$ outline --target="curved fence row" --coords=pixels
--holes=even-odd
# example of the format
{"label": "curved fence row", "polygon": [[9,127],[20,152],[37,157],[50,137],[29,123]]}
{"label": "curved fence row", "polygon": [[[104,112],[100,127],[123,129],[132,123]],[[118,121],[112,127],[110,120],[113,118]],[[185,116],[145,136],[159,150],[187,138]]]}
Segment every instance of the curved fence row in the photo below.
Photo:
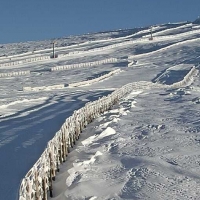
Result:
{"label": "curved fence row", "polygon": [[53,197],[53,182],[55,179],[56,174],[59,170],[59,165],[67,160],[66,158],[71,148],[75,145],[76,141],[80,136],[80,134],[86,125],[92,122],[95,118],[111,108],[115,104],[123,97],[134,89],[139,89],[146,88],[160,85],[144,81],[139,83],[131,83],[124,86],[116,90],[109,95],[103,97],[98,100],[92,102],[88,102],[85,106],[78,110],[74,111],[73,115],[66,119],[60,129],[55,135],[52,140],[49,141],[46,148],[38,160],[26,175],[24,179],[22,180],[19,193],[19,200],[46,200],[49,192],[50,196]]}
{"label": "curved fence row", "polygon": [[193,77],[197,75],[198,73],[198,71],[194,65],[191,69],[183,79],[183,80],[180,81],[172,84],[172,85],[169,86],[172,88],[181,87],[189,85],[193,80]]}
{"label": "curved fence row", "polygon": [[47,91],[57,89],[63,89],[67,87],[78,87],[91,84],[102,80],[111,76],[115,74],[120,72],[122,70],[118,69],[115,69],[117,70],[114,70],[108,73],[93,79],[79,82],[67,84],[60,84],[47,86],[43,86],[31,87],[29,86],[23,87],[23,91],[25,92],[32,91]]}
{"label": "curved fence row", "polygon": [[91,84],[97,82],[98,82],[111,76],[115,74],[120,72],[121,70],[119,69],[115,69],[117,70],[114,70],[104,75],[100,76],[97,78],[96,78],[89,80],[80,82],[74,83],[69,84],[69,87],[77,87]]}
{"label": "curved fence row", "polygon": [[65,70],[77,68],[87,67],[91,67],[96,66],[101,64],[112,63],[119,61],[116,59],[118,58],[108,58],[110,59],[106,59],[98,61],[83,63],[81,63],[69,65],[60,66],[52,67],[51,70],[52,71]]}

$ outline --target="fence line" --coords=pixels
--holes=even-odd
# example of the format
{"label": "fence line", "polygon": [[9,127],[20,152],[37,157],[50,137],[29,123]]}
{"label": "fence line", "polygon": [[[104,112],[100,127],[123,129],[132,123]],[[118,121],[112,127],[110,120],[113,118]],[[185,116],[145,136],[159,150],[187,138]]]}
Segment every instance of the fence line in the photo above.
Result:
{"label": "fence line", "polygon": [[170,86],[169,85],[165,86],[161,84],[148,82],[144,81],[131,83],[127,84],[108,95],[101,98],[95,101],[86,103],[84,107],[80,108],[79,110],[75,110],[73,114],[64,122],[60,129],[55,135],[48,143],[46,148],[38,160],[25,176],[22,181],[19,191],[19,200],[47,200],[48,192],[52,198],[53,196],[53,182],[56,176],[56,172],[59,172],[59,165],[66,161],[66,158],[70,150],[75,144],[77,139],[78,140],[83,129],[97,117],[103,113],[108,110],[115,104],[123,97],[128,94],[134,89],[139,89],[160,88],[174,88],[186,85],[192,81],[193,77],[197,75],[198,71],[195,67],[192,67],[188,74],[184,78],[181,82],[175,83]]}
{"label": "fence line", "polygon": [[69,84],[68,87],[77,87],[87,85],[100,81],[109,77],[115,74],[120,72],[121,70],[119,69],[115,69],[117,70],[114,70],[104,75],[100,76],[97,78],[96,78],[89,80],[78,82]]}
{"label": "fence line", "polygon": [[173,85],[170,85],[171,88],[175,88],[184,86],[188,85],[193,81],[193,77],[197,75],[199,71],[198,70],[194,65],[187,74],[183,79],[183,80],[180,81],[172,84]]}
{"label": "fence line", "polygon": [[58,85],[44,86],[31,87],[25,86],[27,87],[23,87],[23,91],[45,91],[57,89],[61,89],[65,88],[65,84],[56,84]]}
{"label": "fence line", "polygon": [[140,84],[136,83],[130,83],[116,90],[109,95],[101,98],[95,101],[86,103],[86,105],[78,110],[74,111],[73,115],[66,119],[60,129],[55,135],[52,140],[49,141],[46,148],[38,160],[25,176],[21,183],[19,194],[19,200],[47,200],[47,192],[49,192],[50,196],[53,197],[53,180],[55,180],[56,172],[60,171],[59,170],[59,165],[66,161],[66,158],[69,152],[69,149],[73,147],[80,136],[80,134],[87,124],[91,123],[96,117],[108,110],[115,104],[125,95],[131,92],[133,88],[143,88],[150,87],[153,85],[159,85],[147,82],[140,82]]}
{"label": "fence line", "polygon": [[0,63],[0,67],[12,66],[21,65],[19,64],[24,64],[32,62],[46,60],[50,59],[50,56],[37,56],[39,57],[34,57],[28,58],[21,60],[9,62],[4,63]]}
{"label": "fence line", "polygon": [[[96,48],[85,51],[80,51],[68,52],[70,53],[60,55],[59,57],[63,57],[71,55],[75,55],[85,53],[87,53],[99,51],[106,50],[122,46],[127,45],[133,44],[137,42],[142,42],[149,38],[149,35],[147,35],[140,38],[136,38],[138,39],[122,42],[115,44],[113,44],[103,47]],[[42,60],[46,60],[50,59],[50,56],[38,56],[40,57],[27,58],[23,60],[15,61],[11,62],[3,63],[0,64],[0,67],[11,66],[16,65],[23,64],[36,61]],[[169,39],[174,38],[175,40],[175,38],[187,36],[193,34],[198,34],[200,33],[200,29],[196,29],[198,30],[193,30],[186,32],[181,33],[173,35],[160,36],[156,36],[157,40],[157,41],[165,39]],[[39,50],[38,52],[42,51],[46,51],[44,50]],[[62,49],[64,48],[63,46]]]}
{"label": "fence line", "polygon": [[22,71],[10,72],[0,73],[0,77],[11,77],[15,76],[28,75],[30,74],[30,71],[28,70],[26,71]]}
{"label": "fence line", "polygon": [[51,68],[51,71],[65,70],[77,68],[86,67],[91,67],[96,66],[101,64],[112,63],[118,62],[118,59],[116,58],[108,58],[110,59],[105,59],[103,60],[90,62],[84,63],[73,64],[69,65],[57,66]]}
{"label": "fence line", "polygon": [[111,71],[108,73],[93,79],[79,82],[67,84],[48,85],[44,86],[38,86],[34,87],[28,86],[23,87],[23,90],[24,92],[29,91],[46,91],[58,89],[63,89],[68,87],[72,88],[73,87],[78,87],[88,85],[102,80],[108,78],[113,75],[120,72],[121,71],[120,69],[116,69],[116,70]]}

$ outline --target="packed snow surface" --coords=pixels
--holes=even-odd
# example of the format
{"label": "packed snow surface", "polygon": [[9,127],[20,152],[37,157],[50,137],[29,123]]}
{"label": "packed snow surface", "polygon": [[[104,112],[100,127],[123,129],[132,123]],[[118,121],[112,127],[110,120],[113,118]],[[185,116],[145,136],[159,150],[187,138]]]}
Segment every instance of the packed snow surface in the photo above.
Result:
{"label": "packed snow surface", "polygon": [[[150,28],[145,28],[113,31],[59,39],[57,41],[56,51],[58,58],[50,60],[51,48],[51,41],[31,42],[16,44],[2,44],[0,50],[0,158],[1,162],[0,167],[0,200],[17,200],[20,184],[22,179],[40,156],[45,148],[47,143],[61,127],[65,119],[88,102],[109,94],[116,89],[128,83],[135,83],[133,91],[110,110],[106,112],[85,128],[80,139],[67,158],[67,162],[62,165],[53,184],[53,200],[104,200],[108,199],[157,200],[177,200],[200,199],[200,132],[200,114],[199,110],[200,102],[199,76],[198,72],[200,59],[200,25],[185,22],[181,23],[158,25],[153,27],[153,40],[149,40]],[[196,70],[187,84],[177,84],[186,79],[187,75],[192,69]],[[61,69],[57,66],[80,66],[60,71],[52,71],[51,69]],[[97,79],[115,70],[119,71],[103,79]],[[71,84],[82,83],[76,87],[67,87]],[[152,82],[158,83],[159,87],[151,87]],[[170,88],[171,84],[176,84],[174,88]],[[102,63],[102,60],[110,61]],[[88,80],[90,84],[84,84]]]}

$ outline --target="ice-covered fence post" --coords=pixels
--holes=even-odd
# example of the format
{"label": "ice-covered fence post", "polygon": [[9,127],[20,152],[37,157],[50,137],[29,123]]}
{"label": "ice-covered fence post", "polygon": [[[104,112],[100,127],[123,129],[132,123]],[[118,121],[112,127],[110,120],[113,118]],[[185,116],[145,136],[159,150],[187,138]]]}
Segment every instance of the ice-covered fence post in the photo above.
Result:
{"label": "ice-covered fence post", "polygon": [[74,113],[74,118],[75,122],[74,120],[75,126],[75,139],[78,140],[79,139],[80,131],[80,125],[79,118],[79,114],[76,110]]}
{"label": "ice-covered fence post", "polygon": [[87,113],[86,104],[83,108],[83,128],[85,128],[87,124]]}
{"label": "ice-covered fence post", "polygon": [[97,102],[98,102],[97,109],[97,116],[96,117],[100,115],[100,111],[101,105],[100,97]]}
{"label": "ice-covered fence post", "polygon": [[49,187],[50,197],[53,197],[53,185],[52,181],[53,179],[52,172],[50,169],[49,174]]}
{"label": "ice-covered fence post", "polygon": [[43,195],[42,200],[47,200],[47,189],[46,191],[47,186],[46,181],[46,177],[44,176],[42,180],[42,185]]}
{"label": "ice-covered fence post", "polygon": [[95,117],[99,116],[100,112],[100,97],[97,101],[96,109],[96,113]]}
{"label": "ice-covered fence post", "polygon": [[99,99],[99,114],[102,114],[103,112],[103,96],[102,99]]}
{"label": "ice-covered fence post", "polygon": [[73,148],[73,145],[75,145],[74,130],[74,116],[73,114],[70,118],[69,116],[69,124],[70,122],[69,127],[69,139],[71,148]]}
{"label": "ice-covered fence post", "polygon": [[107,110],[111,109],[113,102],[113,95],[111,94],[108,98],[108,105]]}
{"label": "ice-covered fence post", "polygon": [[102,101],[102,113],[107,110],[107,103],[108,101],[106,97],[102,97],[105,99],[103,100]]}
{"label": "ice-covered fence post", "polygon": [[51,140],[48,144],[47,148],[48,150],[49,163],[50,167],[50,171],[52,174],[52,180],[56,181],[55,180],[56,171],[55,166],[55,159],[54,161],[55,157],[54,159],[53,151],[54,147],[52,142]]}
{"label": "ice-covered fence post", "polygon": [[99,101],[97,100],[94,107],[94,119],[99,115],[98,111],[99,107]]}
{"label": "ice-covered fence post", "polygon": [[103,112],[109,110],[107,109],[108,107],[108,97],[104,97],[103,106]]}
{"label": "ice-covered fence post", "polygon": [[84,128],[85,121],[85,117],[84,108],[82,108],[79,110],[79,114],[80,126],[80,131],[82,134],[82,132]]}
{"label": "ice-covered fence post", "polygon": [[94,106],[95,102],[93,102],[91,106],[91,123],[93,121],[94,117],[95,107]]}
{"label": "ice-covered fence post", "polygon": [[71,130],[71,118],[67,118],[69,119],[68,123],[69,131],[69,136],[68,141],[69,147],[73,148],[73,142]]}
{"label": "ice-covered fence post", "polygon": [[26,184],[26,191],[25,198],[30,199],[31,199],[32,194],[31,196],[32,193],[32,190],[29,178],[28,176],[25,180]]}
{"label": "ice-covered fence post", "polygon": [[55,174],[56,176],[55,171],[55,166],[52,158],[53,158],[52,154],[50,151],[49,153],[50,167],[50,173],[53,181],[54,180],[55,182]]}
{"label": "ice-covered fence post", "polygon": [[93,108],[93,119],[95,119],[98,115],[98,101],[95,101]]}
{"label": "ice-covered fence post", "polygon": [[73,145],[77,144],[76,143],[77,138],[76,137],[76,112],[78,111],[75,110],[72,116],[72,121],[71,119],[72,127],[72,131]]}
{"label": "ice-covered fence post", "polygon": [[66,153],[67,155],[66,150],[66,144],[65,133],[65,129],[64,125],[65,125],[64,123],[61,130],[63,131],[61,131],[62,137],[61,139],[62,143],[61,141],[62,146],[61,144],[62,150],[62,154],[63,162],[67,161],[66,160]]}
{"label": "ice-covered fence post", "polygon": [[59,144],[59,132],[57,132],[55,136],[54,143],[54,148],[56,163],[56,169],[58,173],[59,171],[59,146],[58,148]]}
{"label": "ice-covered fence post", "polygon": [[103,106],[103,112],[106,111],[107,111],[108,103],[108,98],[106,97],[104,97]]}
{"label": "ice-covered fence post", "polygon": [[91,105],[90,104],[92,103],[88,103],[87,108],[87,112],[88,124],[92,122],[91,109]]}
{"label": "ice-covered fence post", "polygon": [[85,108],[85,114],[86,112],[85,116],[86,120],[86,125],[90,123],[90,118],[89,107],[89,103],[86,103]]}
{"label": "ice-covered fence post", "polygon": [[38,176],[38,172],[39,171],[35,170],[35,200],[39,200],[39,185]]}
{"label": "ice-covered fence post", "polygon": [[70,151],[70,137],[69,133],[70,135],[69,124],[69,118],[67,118],[67,120],[65,122],[66,130],[65,134],[66,140],[66,154],[67,156]]}
{"label": "ice-covered fence post", "polygon": [[58,150],[59,154],[59,161],[61,165],[63,162],[62,153],[63,155],[62,150],[62,134],[63,133],[59,132],[60,133],[59,136],[59,146]]}

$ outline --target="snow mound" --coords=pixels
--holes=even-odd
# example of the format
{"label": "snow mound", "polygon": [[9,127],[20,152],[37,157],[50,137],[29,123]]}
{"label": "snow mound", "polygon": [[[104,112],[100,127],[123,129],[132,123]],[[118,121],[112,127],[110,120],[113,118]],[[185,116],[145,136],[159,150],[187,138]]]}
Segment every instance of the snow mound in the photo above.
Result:
{"label": "snow mound", "polygon": [[66,180],[66,185],[69,187],[74,184],[80,181],[82,177],[84,172],[90,169],[86,166],[94,164],[98,157],[104,155],[99,151],[98,151],[88,160],[82,161],[84,162],[73,163],[73,167],[72,168],[68,170],[69,175],[70,174]]}
{"label": "snow mound", "polygon": [[102,139],[108,136],[113,135],[117,132],[112,128],[111,127],[107,127],[101,134],[97,135],[91,136],[83,141],[82,142],[83,145],[86,146],[87,146],[95,142],[97,142],[97,140]]}
{"label": "snow mound", "polygon": [[98,139],[101,139],[108,136],[113,135],[117,132],[112,128],[111,127],[107,127],[106,130],[103,131],[98,137]]}
{"label": "snow mound", "polygon": [[93,143],[94,139],[95,141],[96,136],[90,136],[90,137],[86,139],[83,141],[82,142],[83,145],[85,146],[90,144]]}

